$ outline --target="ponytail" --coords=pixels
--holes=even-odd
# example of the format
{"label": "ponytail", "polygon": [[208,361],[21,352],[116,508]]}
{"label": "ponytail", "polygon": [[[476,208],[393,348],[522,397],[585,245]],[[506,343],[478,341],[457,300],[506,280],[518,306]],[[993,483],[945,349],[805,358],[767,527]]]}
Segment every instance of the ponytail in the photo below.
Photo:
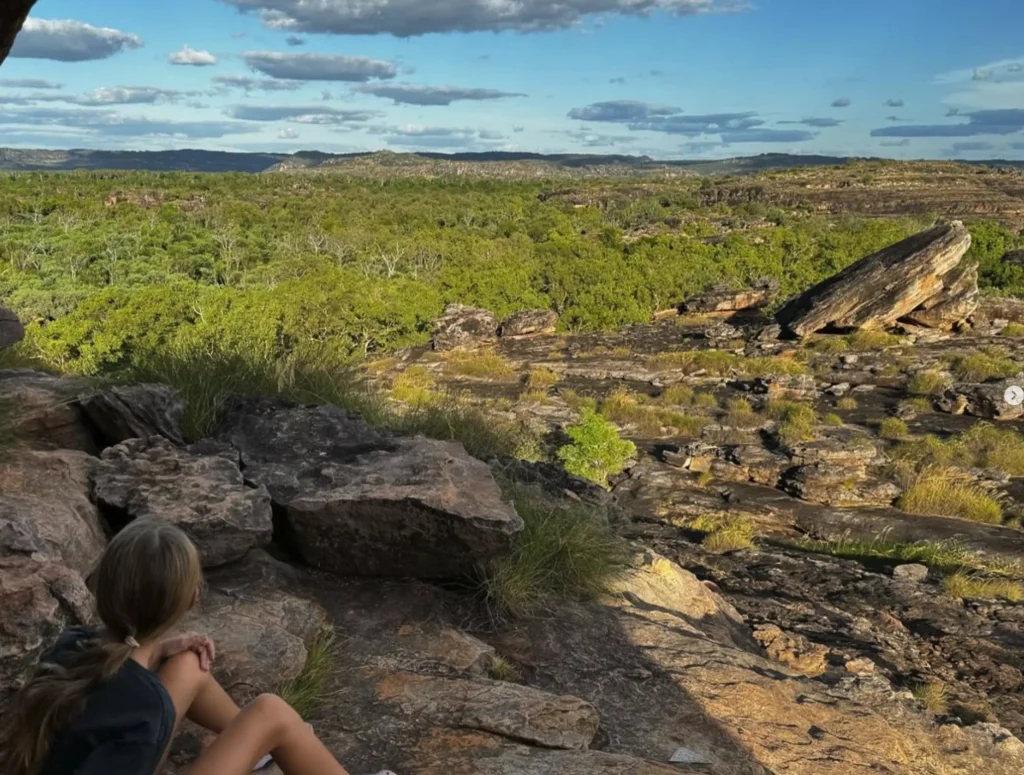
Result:
{"label": "ponytail", "polygon": [[82,643],[81,650],[63,666],[42,662],[13,699],[0,732],[0,772],[4,775],[39,775],[45,765],[55,734],[68,725],[83,712],[87,698],[94,688],[116,675],[130,657],[134,649],[126,643],[107,640],[98,637]]}

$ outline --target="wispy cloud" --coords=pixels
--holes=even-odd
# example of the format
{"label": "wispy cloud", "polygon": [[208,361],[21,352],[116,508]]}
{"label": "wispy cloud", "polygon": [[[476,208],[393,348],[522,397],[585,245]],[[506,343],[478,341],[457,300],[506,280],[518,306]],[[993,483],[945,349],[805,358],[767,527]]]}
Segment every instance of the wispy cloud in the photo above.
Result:
{"label": "wispy cloud", "polygon": [[0,87],[11,88],[46,89],[58,90],[63,88],[63,84],[47,80],[31,78],[9,79],[0,78]]}
{"label": "wispy cloud", "polygon": [[884,103],[886,107],[897,108],[901,108],[905,106],[905,101],[902,99],[889,99]]}
{"label": "wispy cloud", "polygon": [[215,84],[226,89],[237,89],[247,92],[256,91],[271,92],[296,91],[303,88],[303,83],[298,81],[286,81],[267,78],[256,78],[244,76],[218,75],[212,79]]}
{"label": "wispy cloud", "polygon": [[831,103],[831,107],[836,108],[846,108],[852,106],[852,100],[844,97],[845,98],[839,98],[835,100]]}
{"label": "wispy cloud", "polygon": [[394,104],[404,104],[422,106],[446,106],[456,101],[485,101],[516,97],[524,97],[524,94],[506,92],[490,89],[404,84],[374,84],[355,86],[354,91],[392,100]]}
{"label": "wispy cloud", "polygon": [[375,79],[393,79],[397,73],[396,63],[359,56],[336,55],[307,53],[293,54],[277,52],[254,51],[243,53],[242,57],[249,68],[274,78],[304,81],[326,81],[365,82]]}
{"label": "wispy cloud", "polygon": [[1000,110],[986,110],[955,114],[966,119],[967,123],[930,125],[917,125],[911,124],[874,129],[870,134],[875,137],[940,137],[949,138],[988,135],[1008,135],[1024,131],[1024,109],[1004,109]]}
{"label": "wispy cloud", "polygon": [[378,117],[380,113],[376,111],[336,109],[323,105],[299,106],[235,105],[227,110],[227,115],[237,120],[258,122],[291,121],[299,123],[328,125],[335,124],[364,123]]}

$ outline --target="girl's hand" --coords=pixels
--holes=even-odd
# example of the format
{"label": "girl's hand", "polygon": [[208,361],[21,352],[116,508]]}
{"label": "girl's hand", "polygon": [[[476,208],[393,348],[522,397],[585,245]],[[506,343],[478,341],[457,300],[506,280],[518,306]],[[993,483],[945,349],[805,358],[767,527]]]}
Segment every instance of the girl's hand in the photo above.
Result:
{"label": "girl's hand", "polygon": [[160,654],[162,661],[187,651],[195,653],[199,658],[201,670],[207,673],[215,657],[215,646],[212,640],[206,636],[196,633],[190,633],[182,635],[171,637],[161,643]]}

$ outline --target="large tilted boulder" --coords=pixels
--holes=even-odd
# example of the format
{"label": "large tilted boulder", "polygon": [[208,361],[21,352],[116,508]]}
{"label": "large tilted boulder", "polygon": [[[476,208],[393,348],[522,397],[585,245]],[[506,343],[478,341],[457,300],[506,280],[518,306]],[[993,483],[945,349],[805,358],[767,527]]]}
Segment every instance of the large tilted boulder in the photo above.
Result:
{"label": "large tilted boulder", "polygon": [[0,350],[7,348],[21,341],[24,336],[24,328],[22,324],[15,313],[8,308],[0,306]]}
{"label": "large tilted boulder", "polygon": [[91,572],[103,551],[106,541],[97,510],[90,499],[90,475],[95,459],[82,452],[66,450],[54,451],[38,451],[23,449],[7,456],[0,464],[0,556],[11,555],[62,562],[84,576]]}
{"label": "large tilted boulder", "polygon": [[443,315],[435,321],[432,343],[435,351],[449,351],[459,349],[476,347],[492,344],[497,340],[499,326],[497,318],[489,310],[457,304],[451,304],[446,307]]}
{"label": "large tilted boulder", "polygon": [[93,621],[93,601],[80,574],[59,563],[24,557],[0,557],[0,675],[0,707],[35,665],[41,652],[67,627]]}
{"label": "large tilted boulder", "polygon": [[180,395],[171,387],[154,384],[138,384],[115,387],[109,390],[83,397],[80,402],[83,411],[95,428],[105,444],[114,444],[133,438],[146,438],[152,436],[162,436],[177,444],[184,444],[181,426],[186,406]]}
{"label": "large tilted boulder", "polygon": [[907,322],[918,325],[936,329],[952,329],[964,323],[976,312],[980,300],[978,267],[974,265],[962,264],[947,275],[943,282],[944,292],[938,295],[904,317]]}
{"label": "large tilted boulder", "polygon": [[458,576],[472,572],[481,561],[509,553],[523,522],[505,501],[486,464],[469,456],[459,443],[400,436],[378,430],[334,407],[301,408],[263,401],[240,401],[229,411],[223,437],[241,451],[247,481],[266,487],[287,522],[292,543],[307,563],[339,574],[433,578]]}
{"label": "large tilted boulder", "polygon": [[977,305],[976,282],[973,302],[970,290],[964,291],[964,284],[970,285],[971,275],[957,270],[971,243],[971,235],[960,221],[925,231],[863,259],[790,301],[777,314],[778,322],[792,335],[805,336],[827,328],[878,328],[892,325],[920,308],[937,308],[949,299],[952,307],[945,314],[957,317],[967,310],[967,317]]}
{"label": "large tilted boulder", "polygon": [[506,338],[546,334],[551,334],[555,332],[559,317],[558,313],[551,310],[527,310],[514,313],[508,317],[500,324],[499,335]]}
{"label": "large tilted boulder", "polygon": [[205,567],[217,566],[242,558],[251,549],[269,543],[273,532],[270,498],[265,488],[247,488],[240,468],[239,453],[227,444],[209,441],[182,448],[159,436],[146,439],[131,439],[104,451],[94,475],[96,500],[112,521],[124,524],[137,518],[154,517],[170,521],[185,531],[198,546]]}

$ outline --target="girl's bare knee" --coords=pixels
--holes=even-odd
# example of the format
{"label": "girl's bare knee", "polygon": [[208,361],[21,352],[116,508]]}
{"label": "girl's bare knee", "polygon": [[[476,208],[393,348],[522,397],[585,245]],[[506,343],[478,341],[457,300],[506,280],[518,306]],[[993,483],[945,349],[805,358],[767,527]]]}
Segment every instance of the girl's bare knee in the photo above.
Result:
{"label": "girl's bare knee", "polygon": [[271,694],[264,694],[259,696],[246,708],[247,712],[259,717],[260,723],[275,740],[282,741],[291,733],[301,726],[301,719],[295,710],[279,696]]}

